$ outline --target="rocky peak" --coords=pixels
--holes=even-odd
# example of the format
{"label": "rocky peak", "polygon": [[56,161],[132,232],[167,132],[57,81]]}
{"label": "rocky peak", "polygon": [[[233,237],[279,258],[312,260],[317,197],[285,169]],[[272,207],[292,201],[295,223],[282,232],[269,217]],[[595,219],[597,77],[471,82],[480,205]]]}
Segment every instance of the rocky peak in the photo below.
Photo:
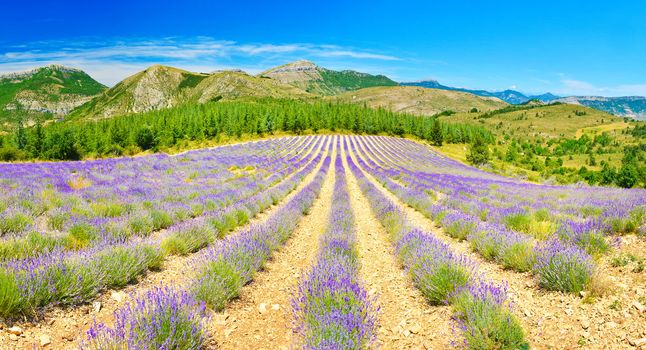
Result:
{"label": "rocky peak", "polygon": [[268,73],[292,72],[298,72],[318,70],[318,66],[312,62],[307,60],[299,60],[294,62],[293,62],[271,69]]}

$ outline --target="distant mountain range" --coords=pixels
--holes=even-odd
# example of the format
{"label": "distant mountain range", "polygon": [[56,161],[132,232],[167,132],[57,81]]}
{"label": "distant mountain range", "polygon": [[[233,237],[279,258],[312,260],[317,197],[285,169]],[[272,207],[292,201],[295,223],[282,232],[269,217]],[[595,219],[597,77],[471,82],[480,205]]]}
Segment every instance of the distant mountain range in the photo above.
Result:
{"label": "distant mountain range", "polygon": [[468,112],[475,109],[479,112],[492,111],[509,105],[500,99],[495,97],[479,96],[469,93],[458,91],[450,91],[438,89],[431,89],[414,86],[379,86],[350,91],[336,95],[335,99],[350,103],[364,104],[373,108],[385,108],[397,112],[403,112],[421,115],[432,115],[446,111],[461,112]]}
{"label": "distant mountain range", "polygon": [[493,92],[484,90],[474,90],[470,89],[445,86],[434,80],[428,80],[416,82],[403,82],[399,85],[408,86],[416,86],[453,91],[458,91],[471,93],[479,96],[496,97],[511,104],[524,104],[531,100],[539,100],[545,103],[552,103],[556,102],[582,105],[620,116],[629,117],[646,120],[646,97],[637,96],[617,97],[585,96],[579,96],[561,97],[548,92],[540,95],[526,95],[518,91],[512,90],[506,90],[497,92]]}
{"label": "distant mountain range", "polygon": [[629,117],[641,120],[646,120],[646,97],[640,96],[614,97],[586,96],[572,96],[553,100],[553,102],[558,102],[570,104],[578,104],[604,111],[616,115]]}
{"label": "distant mountain range", "polygon": [[57,65],[46,66],[26,72],[9,74],[0,76],[0,131],[13,128],[20,122],[27,126],[62,118],[102,118],[167,108],[186,103],[203,103],[211,101],[269,97],[302,99],[325,98],[419,114],[433,114],[448,110],[459,112],[475,110],[484,111],[501,108],[509,104],[521,104],[539,100],[544,103],[557,102],[584,105],[618,115],[646,119],[646,97],[560,97],[549,93],[535,96],[527,96],[517,91],[511,90],[496,92],[449,87],[434,81],[426,81],[400,84],[383,75],[374,75],[349,70],[337,71],[320,67],[309,61],[301,60],[269,69],[255,76],[239,70],[216,71],[209,73],[197,73],[166,66],[154,65],[123,80],[111,88],[105,87],[81,70]]}
{"label": "distant mountain range", "polygon": [[408,86],[417,86],[445,90],[466,92],[480,96],[491,97],[495,97],[511,104],[521,104],[530,100],[531,98],[517,91],[511,90],[506,90],[499,92],[491,92],[484,90],[475,90],[445,86],[434,80],[425,80],[427,81],[411,82],[403,82],[399,85]]}

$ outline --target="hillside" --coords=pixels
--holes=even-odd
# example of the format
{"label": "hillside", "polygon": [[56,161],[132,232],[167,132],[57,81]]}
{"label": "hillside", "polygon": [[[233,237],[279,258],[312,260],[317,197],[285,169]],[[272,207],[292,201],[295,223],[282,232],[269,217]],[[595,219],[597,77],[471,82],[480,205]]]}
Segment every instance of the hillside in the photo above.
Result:
{"label": "hillside", "polygon": [[421,115],[431,115],[450,110],[456,112],[467,112],[474,108],[480,111],[487,111],[505,107],[507,104],[499,99],[491,97],[482,97],[463,92],[407,86],[399,86],[395,87],[373,87],[344,93],[336,97],[341,101],[367,105],[374,108],[381,107],[389,109],[396,112],[403,112]]}
{"label": "hillside", "polygon": [[189,100],[203,103],[214,100],[230,100],[244,98],[260,98],[264,97],[283,98],[305,98],[313,96],[295,87],[270,79],[251,76],[243,72],[235,71],[223,71],[212,74],[203,80],[193,89]]}
{"label": "hillside", "polygon": [[333,95],[347,91],[356,90],[363,88],[377,86],[395,86],[399,84],[383,75],[372,75],[350,70],[336,71],[320,67],[309,61],[301,60],[273,68],[265,71],[259,74],[260,77],[267,77],[283,83],[292,85],[310,93],[322,95]]}
{"label": "hillside", "polygon": [[226,100],[248,97],[271,97],[282,98],[305,97],[309,95],[291,86],[274,81],[251,76],[241,71],[220,71],[212,74],[196,73],[166,66],[154,65],[141,72],[127,78],[91,101],[72,112],[73,117],[84,117],[97,118],[144,112],[168,108],[190,102],[204,103],[209,101]]}
{"label": "hillside", "polygon": [[581,105],[593,108],[620,116],[624,116],[634,118],[640,120],[646,120],[646,97],[638,96],[616,97],[586,96],[573,96],[554,100],[554,102],[558,102]]}
{"label": "hillside", "polygon": [[25,125],[31,125],[38,121],[42,121],[66,114],[76,107],[88,101],[94,96],[104,91],[106,87],[99,83],[81,70],[57,65],[51,65],[25,72],[8,74],[0,77],[0,129],[6,129],[16,125],[19,120]]}
{"label": "hillside", "polygon": [[427,80],[415,82],[403,82],[399,85],[406,86],[415,86],[453,91],[458,91],[467,92],[475,95],[489,97],[496,97],[510,104],[524,104],[533,99],[539,100],[543,102],[556,102],[568,104],[582,105],[619,116],[624,117],[630,117],[639,120],[646,120],[646,97],[638,96],[614,97],[590,96],[578,96],[560,97],[551,93],[546,93],[538,95],[526,95],[520,92],[513,90],[507,90],[495,92],[483,90],[476,90],[446,86],[434,80]]}
{"label": "hillside", "polygon": [[424,80],[426,81],[410,82],[403,82],[399,85],[408,86],[415,86],[445,90],[465,92],[484,97],[493,97],[498,98],[510,104],[521,104],[533,99],[538,99],[545,102],[558,97],[549,93],[533,96],[528,96],[520,92],[510,89],[502,91],[494,92],[483,90],[477,90],[462,88],[452,87],[440,84],[438,81],[432,80]]}
{"label": "hillside", "polygon": [[448,120],[483,126],[495,133],[500,135],[505,134],[526,138],[534,138],[538,137],[545,138],[576,137],[579,129],[592,127],[619,122],[620,118],[589,107],[565,104],[548,105],[510,106],[504,109],[483,114],[461,113],[441,118]]}

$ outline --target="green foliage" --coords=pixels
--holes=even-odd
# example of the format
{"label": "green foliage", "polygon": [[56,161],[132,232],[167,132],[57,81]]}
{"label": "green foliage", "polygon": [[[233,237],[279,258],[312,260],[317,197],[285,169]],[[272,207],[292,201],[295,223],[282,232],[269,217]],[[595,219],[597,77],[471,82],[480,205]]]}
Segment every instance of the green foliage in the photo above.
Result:
{"label": "green foliage", "polygon": [[100,254],[98,260],[98,264],[101,270],[104,274],[104,283],[107,288],[120,288],[130,283],[135,281],[137,276],[141,275],[149,269],[155,269],[160,266],[163,258],[160,250],[150,247],[141,251],[137,251],[123,247],[116,246]]}
{"label": "green foliage", "polygon": [[398,84],[387,77],[382,75],[372,75],[351,71],[337,71],[322,69],[319,71],[322,78],[322,82],[316,82],[333,91],[340,91],[357,90],[363,88],[378,86],[397,86]]}
{"label": "green foliage", "polygon": [[186,88],[192,88],[196,86],[203,80],[209,76],[207,75],[187,74],[183,74],[184,78],[178,87],[179,89]]}
{"label": "green foliage", "polygon": [[468,153],[466,157],[468,161],[472,164],[477,166],[485,164],[489,162],[490,158],[490,152],[488,146],[485,142],[481,137],[475,137],[469,147]]}
{"label": "green foliage", "polygon": [[212,243],[215,238],[215,234],[212,228],[205,225],[195,225],[186,227],[173,232],[167,237],[162,240],[161,247],[167,254],[184,255],[198,251]]}
{"label": "green foliage", "polygon": [[503,249],[497,259],[503,266],[505,268],[511,269],[515,271],[523,272],[531,270],[531,269],[534,264],[536,256],[532,246],[529,241],[523,241],[521,242],[517,242]]}
{"label": "green foliage", "polygon": [[[276,132],[299,133],[305,130],[353,131],[357,133],[374,134],[411,135],[428,140],[433,127],[437,128],[436,118],[394,113],[383,109],[371,109],[358,105],[318,101],[311,103],[293,100],[264,99],[253,102],[223,102],[200,104],[190,104],[168,109],[95,121],[80,120],[51,124],[41,128],[25,128],[26,142],[18,151],[15,134],[0,136],[0,154],[12,159],[21,158],[32,158],[69,160],[80,159],[85,155],[100,156],[111,156],[135,149],[164,149],[181,146],[187,141],[201,141],[216,139],[222,135],[235,138],[244,135],[262,135]],[[453,143],[471,142],[477,137],[484,142],[492,142],[493,135],[481,127],[463,124],[438,123],[441,130],[443,141]]]}
{"label": "green foliage", "polygon": [[433,125],[431,129],[429,138],[428,139],[436,146],[442,146],[443,142],[443,136],[442,127],[438,119],[434,119]]}
{"label": "green foliage", "polygon": [[489,350],[506,350],[529,349],[529,345],[525,340],[525,336],[521,324],[509,309],[504,305],[500,305],[486,297],[482,298],[473,296],[467,292],[461,292],[451,300],[457,316],[467,329],[463,333],[467,345],[469,349]]}
{"label": "green foliage", "polygon": [[135,135],[135,141],[137,145],[143,150],[147,150],[153,148],[155,145],[155,136],[152,129],[147,125],[139,128]]}
{"label": "green foliage", "polygon": [[6,317],[15,314],[16,312],[25,308],[24,299],[20,290],[16,282],[16,275],[8,271],[4,267],[0,267],[0,316]]}
{"label": "green foliage", "polygon": [[210,307],[217,311],[223,310],[226,302],[238,296],[243,286],[246,282],[239,272],[232,263],[222,260],[210,262],[198,281],[193,287],[193,293],[196,299],[204,302]]}
{"label": "green foliage", "polygon": [[433,305],[442,305],[446,303],[448,299],[454,292],[467,284],[471,276],[468,270],[464,267],[457,264],[444,263],[439,266],[431,273],[425,272],[425,266],[423,261],[417,261],[411,268],[410,272],[414,277],[415,283],[427,300]]}
{"label": "green foliage", "polygon": [[445,227],[445,231],[452,237],[457,239],[460,241],[465,240],[469,234],[473,233],[476,228],[476,223],[474,222],[460,221],[456,221]]}

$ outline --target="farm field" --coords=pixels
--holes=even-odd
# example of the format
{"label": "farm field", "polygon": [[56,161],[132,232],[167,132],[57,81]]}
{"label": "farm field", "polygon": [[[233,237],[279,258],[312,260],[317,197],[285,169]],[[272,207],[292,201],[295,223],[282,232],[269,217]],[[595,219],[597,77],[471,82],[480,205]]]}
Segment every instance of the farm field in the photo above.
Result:
{"label": "farm field", "polygon": [[646,345],[646,189],[541,185],[496,175],[442,156],[427,145],[402,138],[382,136],[318,135],[282,137],[185,152],[171,156],[161,154],[76,162],[0,163],[0,349],[203,349],[365,349],[463,349],[630,349]]}

